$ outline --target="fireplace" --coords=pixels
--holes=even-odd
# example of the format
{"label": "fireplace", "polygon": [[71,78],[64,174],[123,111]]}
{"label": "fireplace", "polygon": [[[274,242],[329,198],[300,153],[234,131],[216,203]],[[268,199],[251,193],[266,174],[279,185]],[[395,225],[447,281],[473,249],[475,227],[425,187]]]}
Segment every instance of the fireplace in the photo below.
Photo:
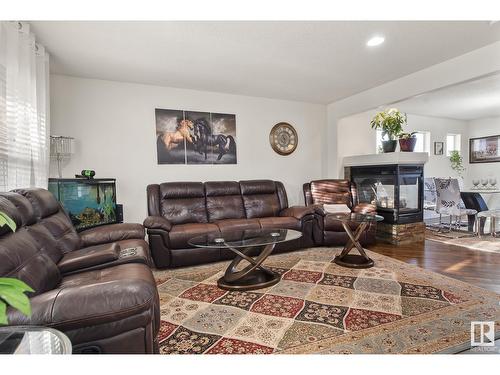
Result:
{"label": "fireplace", "polygon": [[371,203],[377,207],[377,213],[384,217],[384,222],[391,224],[403,224],[423,222],[423,165],[408,165],[392,164],[390,165],[356,166],[351,166],[349,171],[350,179],[357,187],[359,202]]}
{"label": "fireplace", "polygon": [[347,156],[343,158],[344,176],[354,182],[357,186],[359,201],[374,204],[377,208],[377,213],[384,217],[384,221],[377,223],[376,231],[377,239],[397,245],[425,241],[425,225],[423,221],[423,188],[424,164],[428,161],[429,155],[425,152],[395,152],[389,153]]}

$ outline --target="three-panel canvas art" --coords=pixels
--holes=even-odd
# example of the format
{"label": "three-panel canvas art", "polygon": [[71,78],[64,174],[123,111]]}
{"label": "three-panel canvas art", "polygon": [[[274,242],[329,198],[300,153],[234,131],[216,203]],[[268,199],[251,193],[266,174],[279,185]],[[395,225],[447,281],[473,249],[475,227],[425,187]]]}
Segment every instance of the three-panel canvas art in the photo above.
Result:
{"label": "three-panel canvas art", "polygon": [[156,123],[157,149],[158,164],[237,164],[236,141],[236,119],[234,114],[213,113],[166,109],[155,109]]}

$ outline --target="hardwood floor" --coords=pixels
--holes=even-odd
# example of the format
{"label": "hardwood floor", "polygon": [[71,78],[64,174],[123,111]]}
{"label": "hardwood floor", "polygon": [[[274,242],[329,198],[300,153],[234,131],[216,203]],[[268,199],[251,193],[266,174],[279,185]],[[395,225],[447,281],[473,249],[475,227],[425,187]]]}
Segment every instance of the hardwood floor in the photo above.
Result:
{"label": "hardwood floor", "polygon": [[438,242],[428,240],[423,243],[419,243],[397,246],[381,243],[366,247],[370,250],[405,262],[411,264],[449,276],[480,287],[500,293],[500,254],[480,251],[452,245],[443,244]]}

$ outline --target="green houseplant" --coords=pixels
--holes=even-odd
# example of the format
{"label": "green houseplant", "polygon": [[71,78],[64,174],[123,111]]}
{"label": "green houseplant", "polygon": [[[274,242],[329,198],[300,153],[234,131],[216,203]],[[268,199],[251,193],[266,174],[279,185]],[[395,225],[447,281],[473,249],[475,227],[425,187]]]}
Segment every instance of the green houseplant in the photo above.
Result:
{"label": "green houseplant", "polygon": [[382,142],[383,152],[394,152],[397,145],[397,138],[403,131],[403,127],[407,122],[407,115],[394,108],[391,108],[377,113],[372,119],[370,124],[371,124],[372,129],[377,129],[382,131],[382,136],[384,139]]}
{"label": "green houseplant", "polygon": [[465,170],[465,168],[463,164],[463,158],[458,150],[454,150],[450,152],[450,155],[449,159],[451,164],[451,168],[457,173],[460,178],[463,178],[463,173]]}
{"label": "green houseplant", "polygon": [[[23,282],[14,278],[4,278],[0,277],[0,325],[4,325],[8,324],[6,309],[8,305],[18,310],[22,313],[27,316],[31,315],[31,307],[29,299],[25,293],[28,292],[33,292],[33,289]],[[14,233],[16,229],[16,224],[8,215],[0,211],[0,227],[7,225]]]}
{"label": "green houseplant", "polygon": [[417,132],[413,132],[409,133],[403,133],[399,134],[399,140],[400,150],[403,152],[413,152],[415,148],[417,141],[417,140],[416,136]]}

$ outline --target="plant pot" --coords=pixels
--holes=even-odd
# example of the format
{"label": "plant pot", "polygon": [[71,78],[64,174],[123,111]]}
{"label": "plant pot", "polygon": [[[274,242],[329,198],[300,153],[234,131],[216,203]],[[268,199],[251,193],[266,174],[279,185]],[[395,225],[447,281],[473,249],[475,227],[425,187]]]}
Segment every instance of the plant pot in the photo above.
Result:
{"label": "plant pot", "polygon": [[403,139],[399,139],[400,151],[403,152],[413,152],[415,148],[417,140],[417,138],[415,137],[410,137],[412,138]]}
{"label": "plant pot", "polygon": [[395,140],[388,140],[386,141],[382,141],[382,148],[384,153],[394,152],[396,149],[397,145],[397,141]]}

